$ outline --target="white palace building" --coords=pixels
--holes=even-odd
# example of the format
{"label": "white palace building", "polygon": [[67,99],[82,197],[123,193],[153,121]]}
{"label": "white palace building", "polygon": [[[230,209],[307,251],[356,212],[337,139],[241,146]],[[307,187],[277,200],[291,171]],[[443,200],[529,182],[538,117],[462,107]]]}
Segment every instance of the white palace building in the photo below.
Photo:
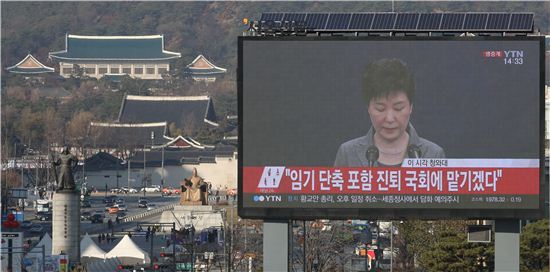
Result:
{"label": "white palace building", "polygon": [[61,51],[51,52],[48,55],[59,62],[60,67],[59,71],[61,76],[68,78],[76,65],[83,69],[85,74],[90,77],[96,78],[100,78],[107,75],[112,76],[117,76],[128,75],[134,78],[158,80],[162,79],[162,75],[170,70],[170,61],[181,57],[180,53],[173,52],[164,50],[164,35],[134,36],[87,36],[73,35],[67,34],[65,43],[66,49]]}

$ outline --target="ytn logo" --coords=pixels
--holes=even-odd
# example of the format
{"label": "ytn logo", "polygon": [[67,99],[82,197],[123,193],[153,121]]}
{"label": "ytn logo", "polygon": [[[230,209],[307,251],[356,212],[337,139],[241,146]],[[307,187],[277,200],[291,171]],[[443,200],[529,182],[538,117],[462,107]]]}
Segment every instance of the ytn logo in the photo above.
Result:
{"label": "ytn logo", "polygon": [[522,50],[510,50],[506,51],[505,49],[504,53],[506,58],[522,58],[524,55],[524,51]]}
{"label": "ytn logo", "polygon": [[282,197],[278,195],[255,195],[253,198],[254,202],[280,202],[282,201]]}

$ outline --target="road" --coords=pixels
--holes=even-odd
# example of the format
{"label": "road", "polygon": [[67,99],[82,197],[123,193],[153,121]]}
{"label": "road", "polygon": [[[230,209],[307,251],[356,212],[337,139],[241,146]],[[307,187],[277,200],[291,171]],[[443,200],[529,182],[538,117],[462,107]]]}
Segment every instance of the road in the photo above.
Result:
{"label": "road", "polygon": [[[106,193],[94,193],[89,198],[92,207],[86,208],[82,208],[80,212],[99,212],[105,214],[106,219],[103,224],[94,223],[93,225],[90,221],[81,221],[81,235],[88,233],[100,248],[107,252],[114,248],[123,236],[129,232],[134,231],[139,224],[154,223],[159,222],[161,213],[125,223],[114,224],[115,239],[110,242],[105,241],[99,242],[98,235],[111,233],[108,228],[108,218],[115,222],[116,215],[112,215],[105,212],[105,205],[103,201],[105,197]],[[172,237],[169,231],[164,232],[158,231],[152,239],[138,233],[133,233],[132,239],[140,248],[149,253],[153,252],[151,257],[159,261],[165,261],[170,264],[172,259],[159,256],[165,246],[167,246],[167,241]],[[25,219],[31,221],[35,225],[42,225],[44,229],[43,233],[31,233],[28,229],[24,230],[25,234],[25,240],[32,240],[36,244],[44,233],[47,233],[51,236],[52,226],[52,221],[38,221],[35,217],[35,210],[28,207],[25,211]],[[138,208],[138,200],[143,197],[143,193],[136,194],[117,194],[117,198],[123,198],[127,208],[127,216],[130,216],[146,212],[146,208]],[[147,193],[146,198],[149,203],[155,203],[158,208],[168,205],[179,203],[180,198],[179,195],[173,196],[163,196],[159,193]],[[222,247],[217,244],[217,242],[204,244],[195,247],[191,247],[189,239],[189,244],[183,246],[189,253],[180,255],[185,257],[190,258],[192,249],[194,248],[200,251],[213,251],[217,253],[223,253]],[[204,260],[204,254],[195,254],[196,260]],[[209,196],[210,201],[215,203],[217,197]],[[226,196],[220,196],[220,201],[224,201]],[[196,233],[196,238],[200,235]],[[113,194],[107,193],[108,196]]]}

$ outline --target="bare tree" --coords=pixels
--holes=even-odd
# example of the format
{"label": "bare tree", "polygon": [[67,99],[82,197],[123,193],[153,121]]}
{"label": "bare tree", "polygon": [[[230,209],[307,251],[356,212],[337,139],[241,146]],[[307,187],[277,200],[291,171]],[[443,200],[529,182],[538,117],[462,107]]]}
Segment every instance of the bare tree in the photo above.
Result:
{"label": "bare tree", "polygon": [[78,148],[82,155],[85,145],[87,144],[89,132],[89,126],[90,122],[94,119],[94,115],[89,112],[84,111],[76,114],[67,125],[67,135],[69,139],[69,143],[74,146]]}

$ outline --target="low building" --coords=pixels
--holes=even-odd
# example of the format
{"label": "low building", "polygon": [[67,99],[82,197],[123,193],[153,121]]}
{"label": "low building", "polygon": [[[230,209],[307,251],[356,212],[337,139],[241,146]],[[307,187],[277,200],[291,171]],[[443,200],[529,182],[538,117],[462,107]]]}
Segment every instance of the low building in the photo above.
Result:
{"label": "low building", "polygon": [[50,52],[50,57],[58,61],[60,67],[59,71],[61,76],[68,78],[74,73],[79,73],[78,69],[82,69],[82,73],[89,77],[96,78],[100,78],[107,75],[128,75],[134,78],[158,80],[162,79],[162,75],[170,71],[170,61],[181,57],[181,53],[171,52],[164,49],[164,35],[134,36],[89,36],[73,35],[67,34],[65,42],[65,50]]}
{"label": "low building", "polygon": [[26,75],[35,75],[54,72],[54,68],[46,66],[40,62],[30,54],[29,54],[18,63],[10,67],[6,68],[7,72]]}
{"label": "low building", "polygon": [[192,78],[196,81],[209,83],[210,82],[215,82],[216,78],[220,77],[225,74],[227,70],[223,68],[217,66],[212,63],[201,54],[195,58],[192,62],[185,67],[184,73],[188,76]]}
{"label": "low building", "polygon": [[211,183],[213,188],[237,188],[237,170],[238,164],[236,147],[231,146],[220,145],[201,149],[192,147],[184,150],[179,149],[167,148],[163,151],[159,149],[149,149],[137,151],[128,159],[120,163],[113,157],[104,153],[99,153],[91,158],[87,159],[84,167],[87,184],[96,188],[114,188],[118,186],[141,187],[145,184],[170,186],[178,188],[182,180],[192,175],[192,171],[195,167],[199,174],[207,182]]}

